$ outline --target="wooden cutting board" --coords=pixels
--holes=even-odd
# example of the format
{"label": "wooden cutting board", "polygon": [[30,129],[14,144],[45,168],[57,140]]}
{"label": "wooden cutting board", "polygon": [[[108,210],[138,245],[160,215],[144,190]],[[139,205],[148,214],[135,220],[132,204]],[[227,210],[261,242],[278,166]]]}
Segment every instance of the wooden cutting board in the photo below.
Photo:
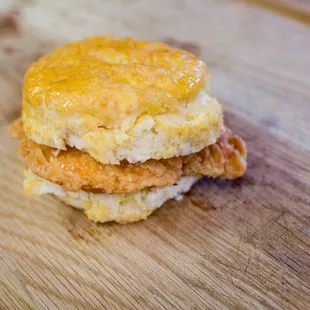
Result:
{"label": "wooden cutting board", "polygon": [[[13,20],[0,35],[0,141],[0,309],[306,309],[310,309],[310,125],[310,77],[310,31],[303,17],[308,17],[307,8],[303,1],[285,1],[285,8],[298,13],[295,18],[276,9],[271,11],[266,5],[257,7],[234,1],[160,1],[153,7],[151,1],[132,1],[130,5],[120,1],[81,1],[77,4],[51,1],[32,1],[32,7],[22,9],[21,29],[16,31]],[[107,224],[101,225],[90,222],[81,212],[66,206],[53,197],[28,197],[22,192],[23,165],[16,154],[17,143],[8,137],[8,123],[20,113],[20,89],[25,68],[40,55],[60,42],[100,32],[168,39],[174,44],[192,49],[208,62],[213,74],[212,92],[224,103],[226,123],[246,140],[249,152],[249,167],[245,177],[231,182],[201,179],[181,202],[171,201],[145,221],[129,225]]]}

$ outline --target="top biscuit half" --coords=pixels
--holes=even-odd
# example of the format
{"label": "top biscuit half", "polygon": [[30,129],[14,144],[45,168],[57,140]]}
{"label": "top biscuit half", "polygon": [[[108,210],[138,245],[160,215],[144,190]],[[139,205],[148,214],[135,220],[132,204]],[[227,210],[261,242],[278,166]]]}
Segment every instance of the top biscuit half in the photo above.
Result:
{"label": "top biscuit half", "polygon": [[149,159],[160,159],[186,155],[197,152],[214,143],[224,130],[221,106],[216,99],[210,98],[207,92],[207,72],[205,64],[189,52],[171,47],[162,43],[136,40],[131,38],[93,37],[65,45],[42,57],[29,68],[25,76],[23,91],[23,101],[22,120],[26,135],[35,142],[63,150],[68,146],[74,147],[87,152],[98,161],[104,164],[119,164],[122,159],[132,163],[145,161]]}

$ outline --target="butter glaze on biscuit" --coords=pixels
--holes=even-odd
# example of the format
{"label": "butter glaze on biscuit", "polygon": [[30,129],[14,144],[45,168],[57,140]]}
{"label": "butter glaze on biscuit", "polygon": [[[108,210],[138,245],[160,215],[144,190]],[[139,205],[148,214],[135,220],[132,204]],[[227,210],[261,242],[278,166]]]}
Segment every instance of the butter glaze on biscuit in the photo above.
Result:
{"label": "butter glaze on biscuit", "polygon": [[25,76],[23,95],[23,107],[22,116],[26,135],[38,143],[65,150],[68,145],[84,150],[97,160],[105,164],[118,164],[123,160],[130,162],[146,161],[151,158],[158,159],[184,155],[199,151],[205,147],[214,143],[223,130],[222,110],[219,103],[207,95],[206,88],[207,71],[204,63],[188,52],[170,47],[162,43],[141,41],[130,38],[118,39],[111,37],[95,37],[68,44],[42,57],[30,67]]}

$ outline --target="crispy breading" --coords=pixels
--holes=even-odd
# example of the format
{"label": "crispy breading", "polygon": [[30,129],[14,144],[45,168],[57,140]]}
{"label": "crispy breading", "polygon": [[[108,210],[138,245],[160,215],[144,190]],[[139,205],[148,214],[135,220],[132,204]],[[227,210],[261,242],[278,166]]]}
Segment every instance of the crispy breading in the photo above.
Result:
{"label": "crispy breading", "polygon": [[132,164],[124,161],[119,165],[104,165],[98,162],[87,153],[74,148],[69,148],[65,151],[55,149],[48,146],[40,145],[26,137],[23,131],[21,121],[16,121],[11,128],[11,134],[15,137],[21,139],[20,152],[31,170],[35,174],[54,183],[61,184],[66,191],[77,191],[82,190],[97,193],[127,193],[141,190],[145,188],[152,187],[170,186],[177,182],[183,176],[200,176],[205,175],[211,177],[219,177],[223,179],[233,179],[242,176],[246,169],[246,147],[244,141],[239,137],[233,134],[227,129],[223,135],[219,138],[215,144],[208,147],[199,152],[181,157],[174,157],[169,159],[155,160],[152,159],[142,163],[136,163]]}

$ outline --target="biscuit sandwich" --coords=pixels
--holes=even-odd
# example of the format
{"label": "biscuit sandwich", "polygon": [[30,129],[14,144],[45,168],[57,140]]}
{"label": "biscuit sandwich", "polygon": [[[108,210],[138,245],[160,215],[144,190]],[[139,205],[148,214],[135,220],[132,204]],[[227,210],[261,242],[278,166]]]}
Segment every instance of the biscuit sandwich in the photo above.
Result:
{"label": "biscuit sandwich", "polygon": [[94,37],[65,45],[42,57],[29,68],[24,78],[22,115],[11,127],[11,135],[21,140],[20,153],[29,168],[25,171],[24,190],[31,194],[53,194],[65,203],[84,210],[88,218],[97,222],[115,221],[121,223],[135,222],[146,218],[166,201],[173,198],[180,199],[202,175],[214,178],[233,179],[242,176],[246,169],[246,149],[244,141],[224,126],[221,104],[208,94],[208,74],[205,64],[191,53],[171,47],[163,43],[143,41],[130,38]]}

